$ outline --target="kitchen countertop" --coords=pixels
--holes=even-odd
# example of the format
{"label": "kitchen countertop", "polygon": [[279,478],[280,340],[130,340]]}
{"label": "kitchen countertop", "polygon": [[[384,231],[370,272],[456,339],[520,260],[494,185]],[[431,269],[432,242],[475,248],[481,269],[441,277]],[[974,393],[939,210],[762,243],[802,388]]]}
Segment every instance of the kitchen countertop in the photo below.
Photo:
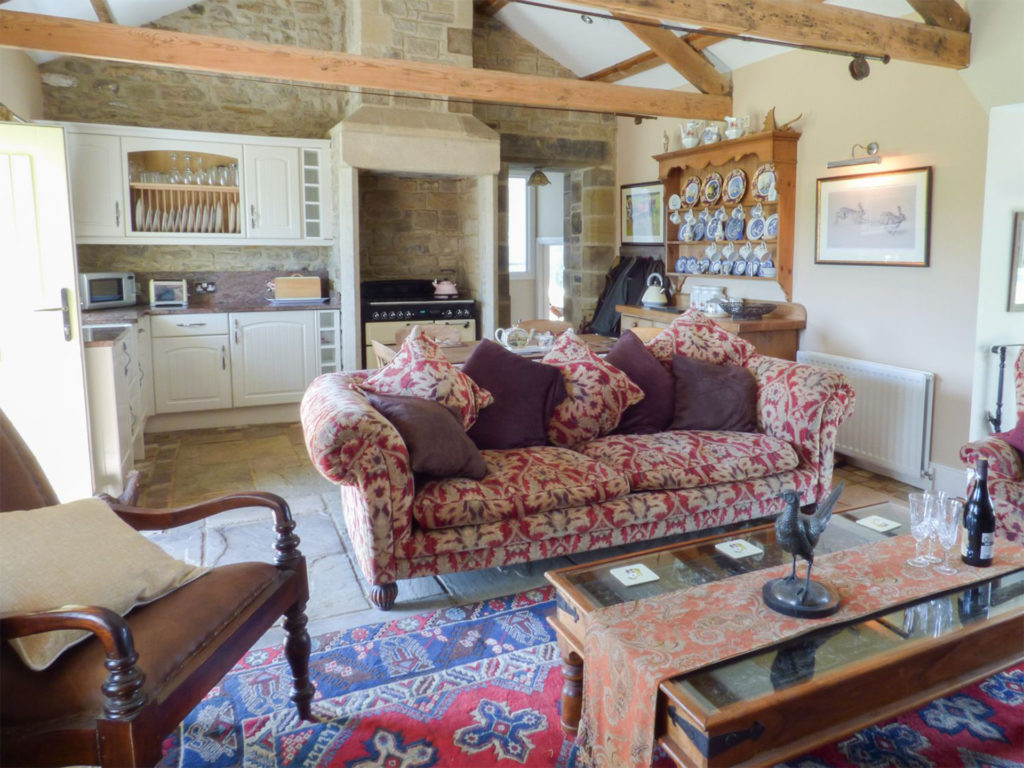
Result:
{"label": "kitchen countertop", "polygon": [[253,312],[321,310],[336,310],[340,308],[340,297],[335,291],[326,302],[313,300],[308,303],[279,305],[272,303],[262,296],[257,299],[236,296],[221,299],[214,293],[189,297],[189,306],[180,308],[174,307],[162,307],[152,308],[145,304],[139,304],[135,306],[81,311],[85,346],[111,344],[125,327],[133,324],[145,315],[179,315],[204,313]]}

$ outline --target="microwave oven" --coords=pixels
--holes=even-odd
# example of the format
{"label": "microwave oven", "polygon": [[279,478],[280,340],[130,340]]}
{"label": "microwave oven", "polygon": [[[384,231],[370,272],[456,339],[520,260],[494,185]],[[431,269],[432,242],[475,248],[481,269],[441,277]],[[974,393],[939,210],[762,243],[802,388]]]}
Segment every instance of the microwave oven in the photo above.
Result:
{"label": "microwave oven", "polygon": [[136,305],[136,281],[134,273],[128,272],[93,272],[79,274],[79,285],[80,303],[83,310],[99,309],[113,307],[127,307]]}

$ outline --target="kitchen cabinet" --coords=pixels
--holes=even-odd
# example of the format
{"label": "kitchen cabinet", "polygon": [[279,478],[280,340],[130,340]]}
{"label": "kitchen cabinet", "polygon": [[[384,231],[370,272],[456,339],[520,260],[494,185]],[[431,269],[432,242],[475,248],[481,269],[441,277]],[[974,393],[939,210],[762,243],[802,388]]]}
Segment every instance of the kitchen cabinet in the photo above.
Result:
{"label": "kitchen cabinet", "polygon": [[143,432],[145,416],[142,410],[137,345],[134,326],[125,326],[111,344],[87,345],[85,355],[90,432],[95,492],[106,492],[116,496],[122,492],[128,475],[134,465],[135,457],[144,455]]}
{"label": "kitchen cabinet", "polygon": [[124,235],[126,209],[123,200],[120,139],[116,136],[87,133],[67,132],[68,168],[71,184],[72,206],[76,237],[120,237]]}
{"label": "kitchen cabinet", "polygon": [[308,385],[318,373],[318,344],[316,311],[286,311],[282,312],[246,312],[232,313],[228,316],[232,341],[230,356],[233,407],[258,406],[299,401]]}
{"label": "kitchen cabinet", "polygon": [[77,241],[82,243],[211,244],[223,242],[276,245],[321,244],[331,239],[327,213],[330,209],[329,141],[256,136],[62,122],[67,133]]}
{"label": "kitchen cabinet", "polygon": [[144,315],[137,320],[135,327],[139,375],[139,384],[141,411],[144,419],[155,412],[155,398],[153,386],[151,327],[150,316]]}
{"label": "kitchen cabinet", "polygon": [[221,313],[158,315],[151,318],[154,388],[156,413],[195,411],[233,407],[228,328],[228,315]]}
{"label": "kitchen cabinet", "polygon": [[[795,195],[798,132],[789,130],[775,130],[657,155],[659,178],[663,181],[666,219],[665,263],[666,273],[677,283],[691,276],[713,277],[716,283],[750,280],[777,282],[788,300],[792,296]],[[692,270],[705,255],[713,241],[720,250],[728,245],[738,249],[748,241],[754,246],[763,243],[775,263],[776,273],[773,277],[732,275]],[[714,241],[703,237],[694,239],[683,236],[687,213],[697,216],[724,213],[728,223],[739,207],[744,216],[739,237]],[[671,221],[673,197],[681,200],[678,223]],[[750,227],[754,218],[766,222],[777,214],[776,223],[755,228]],[[696,179],[698,192],[694,197],[687,194],[688,182]],[[690,261],[686,271],[677,268],[677,264]],[[732,177],[743,180],[741,184],[729,185]],[[698,232],[707,229],[702,225],[694,228]],[[724,237],[731,231],[723,225]],[[732,191],[741,192],[729,200]],[[754,217],[757,209],[763,215]]]}
{"label": "kitchen cabinet", "polygon": [[318,374],[337,372],[341,370],[340,355],[340,312],[336,310],[322,310],[316,312],[317,334]]}
{"label": "kitchen cabinet", "polygon": [[248,219],[248,236],[259,238],[299,238],[301,233],[300,222],[301,213],[300,204],[301,182],[299,168],[299,153],[297,148],[283,147],[247,146],[244,151],[244,175],[246,190],[246,215]]}

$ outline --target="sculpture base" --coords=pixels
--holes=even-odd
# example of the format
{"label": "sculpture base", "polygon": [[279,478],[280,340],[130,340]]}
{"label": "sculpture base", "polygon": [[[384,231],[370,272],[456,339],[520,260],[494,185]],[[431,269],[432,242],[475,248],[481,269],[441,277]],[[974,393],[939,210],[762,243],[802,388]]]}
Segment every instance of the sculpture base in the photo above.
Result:
{"label": "sculpture base", "polygon": [[762,593],[766,606],[785,615],[800,618],[820,618],[832,615],[838,611],[840,603],[838,594],[825,584],[812,580],[809,585],[807,593],[801,600],[799,593],[804,584],[804,579],[788,580],[784,578],[777,578],[765,583]]}

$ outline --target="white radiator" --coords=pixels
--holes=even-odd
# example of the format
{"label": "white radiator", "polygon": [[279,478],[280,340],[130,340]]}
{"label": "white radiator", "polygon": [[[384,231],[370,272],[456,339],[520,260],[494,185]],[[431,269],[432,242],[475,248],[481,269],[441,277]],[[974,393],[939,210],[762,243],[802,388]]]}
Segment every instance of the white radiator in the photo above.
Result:
{"label": "white radiator", "polygon": [[839,427],[836,450],[866,468],[922,488],[929,486],[934,378],[932,373],[814,352],[798,351],[797,358],[799,362],[830,368],[840,372],[850,383],[856,394],[855,410],[851,417]]}

